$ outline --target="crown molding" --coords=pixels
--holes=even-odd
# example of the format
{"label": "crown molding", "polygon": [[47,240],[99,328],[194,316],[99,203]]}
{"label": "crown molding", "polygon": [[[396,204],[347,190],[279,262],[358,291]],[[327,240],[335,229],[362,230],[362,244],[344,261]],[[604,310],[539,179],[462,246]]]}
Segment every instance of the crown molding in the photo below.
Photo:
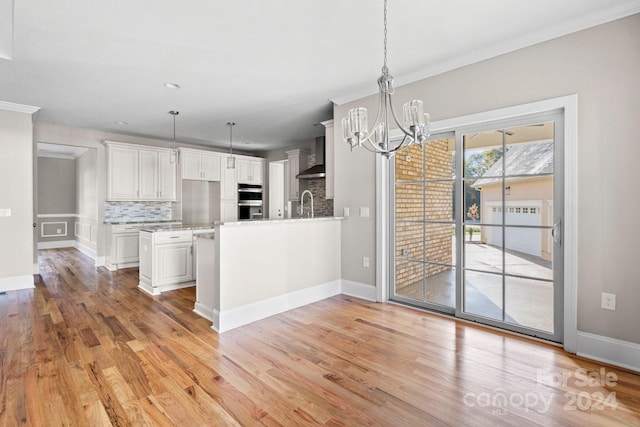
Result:
{"label": "crown molding", "polygon": [[[395,88],[441,74],[511,52],[541,43],[636,14],[640,12],[640,0],[629,0],[629,1],[586,14],[575,17],[560,24],[545,27],[516,38],[505,40],[504,42],[488,46],[483,49],[468,52],[405,75],[395,78]],[[377,85],[373,84],[365,89],[330,98],[334,104],[340,105],[370,96],[377,93]]]}
{"label": "crown molding", "polygon": [[41,107],[38,107],[20,104],[13,103],[2,101],[0,101],[0,110],[4,110],[29,114],[33,114],[39,111]]}

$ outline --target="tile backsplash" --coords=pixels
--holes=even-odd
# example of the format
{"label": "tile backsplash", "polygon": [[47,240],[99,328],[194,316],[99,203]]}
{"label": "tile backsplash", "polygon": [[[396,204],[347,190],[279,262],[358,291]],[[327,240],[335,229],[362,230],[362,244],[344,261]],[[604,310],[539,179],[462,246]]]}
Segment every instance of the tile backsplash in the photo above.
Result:
{"label": "tile backsplash", "polygon": [[142,222],[157,221],[167,221],[172,220],[172,206],[171,202],[141,202],[137,201],[125,202],[119,202],[107,201],[105,204],[105,223],[131,222],[138,221]]}

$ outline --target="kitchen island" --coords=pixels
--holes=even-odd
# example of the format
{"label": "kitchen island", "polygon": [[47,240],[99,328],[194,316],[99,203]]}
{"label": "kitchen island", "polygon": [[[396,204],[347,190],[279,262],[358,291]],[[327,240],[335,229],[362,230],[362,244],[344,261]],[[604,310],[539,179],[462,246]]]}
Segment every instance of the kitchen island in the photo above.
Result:
{"label": "kitchen island", "polygon": [[197,301],[193,311],[212,321],[212,329],[221,333],[248,323],[338,294],[341,290],[340,243],[341,218],[335,217],[245,221],[221,223],[216,224],[214,241],[199,243],[198,264],[204,268],[198,278]]}
{"label": "kitchen island", "polygon": [[192,225],[173,224],[169,225],[139,226],[139,289],[152,295],[157,295],[163,292],[174,290],[195,285],[195,275],[194,236],[203,233],[213,233],[214,230],[211,225]]}

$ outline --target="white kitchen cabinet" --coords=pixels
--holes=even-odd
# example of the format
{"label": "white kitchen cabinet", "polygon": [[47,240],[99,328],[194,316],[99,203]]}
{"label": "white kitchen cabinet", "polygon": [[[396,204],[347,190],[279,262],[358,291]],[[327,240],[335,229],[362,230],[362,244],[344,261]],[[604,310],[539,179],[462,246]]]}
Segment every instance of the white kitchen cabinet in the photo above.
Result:
{"label": "white kitchen cabinet", "polygon": [[107,230],[107,255],[105,265],[109,270],[117,270],[121,268],[128,268],[138,266],[139,256],[139,252],[138,241],[139,231],[136,227],[142,224],[131,224],[127,225],[110,225]]}
{"label": "white kitchen cabinet", "polygon": [[158,152],[158,187],[159,195],[161,200],[168,200],[175,201],[177,197],[177,175],[176,164],[171,162],[171,153],[167,151]]}
{"label": "white kitchen cabinet", "polygon": [[[140,289],[154,296],[163,292],[195,285],[194,249],[193,240],[193,230],[186,230],[140,231],[139,242],[140,251],[139,284]],[[214,230],[197,230],[201,232],[210,232]]]}
{"label": "white kitchen cabinet", "polygon": [[238,212],[237,201],[233,200],[226,200],[222,199],[220,204],[221,208],[221,222],[233,222],[237,221],[238,217]]}
{"label": "white kitchen cabinet", "polygon": [[215,154],[194,150],[180,149],[181,157],[182,179],[190,180],[211,181],[220,181],[221,177],[221,157],[219,154]]}
{"label": "white kitchen cabinet", "polygon": [[309,151],[305,149],[297,149],[295,150],[287,151],[289,170],[289,177],[288,181],[289,193],[289,200],[294,201],[299,200],[300,192],[299,180],[296,175],[308,168],[308,161]]}
{"label": "white kitchen cabinet", "polygon": [[264,180],[263,178],[264,172],[264,160],[260,159],[243,158],[237,157],[237,167],[238,171],[237,178],[237,183],[254,184],[262,185]]}
{"label": "white kitchen cabinet", "polygon": [[222,168],[220,188],[220,195],[221,199],[225,200],[232,200],[237,201],[238,193],[236,173],[236,169],[228,169],[225,163],[225,167]]}
{"label": "white kitchen cabinet", "polygon": [[107,182],[107,200],[139,200],[139,150],[134,147],[112,146],[107,146],[107,173],[108,177]]}
{"label": "white kitchen cabinet", "polygon": [[193,245],[191,241],[187,243],[163,244],[156,246],[154,255],[156,260],[157,278],[156,282],[159,286],[190,281],[194,279],[193,270]]}
{"label": "white kitchen cabinet", "polygon": [[159,149],[141,148],[140,146],[120,144],[107,142],[107,199],[111,201],[144,200],[175,201],[177,193],[176,172],[176,165],[171,163],[169,150]]}

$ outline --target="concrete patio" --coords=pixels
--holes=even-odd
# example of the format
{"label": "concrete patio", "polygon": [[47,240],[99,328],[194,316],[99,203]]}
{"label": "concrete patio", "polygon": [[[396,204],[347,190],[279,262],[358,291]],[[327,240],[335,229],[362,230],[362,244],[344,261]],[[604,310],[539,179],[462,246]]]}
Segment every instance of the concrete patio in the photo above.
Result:
{"label": "concrete patio", "polygon": [[[553,274],[551,262],[527,254],[506,250],[504,273],[511,275],[526,276],[526,278],[505,276],[505,322],[550,333],[553,329],[553,283],[545,280],[552,280]],[[464,312],[502,321],[502,248],[481,243],[465,241],[465,267],[476,271],[466,271],[465,298]],[[450,307],[455,307],[455,268],[451,269],[420,281],[415,282],[396,291],[398,295],[409,298]],[[453,250],[455,254],[455,237]]]}

